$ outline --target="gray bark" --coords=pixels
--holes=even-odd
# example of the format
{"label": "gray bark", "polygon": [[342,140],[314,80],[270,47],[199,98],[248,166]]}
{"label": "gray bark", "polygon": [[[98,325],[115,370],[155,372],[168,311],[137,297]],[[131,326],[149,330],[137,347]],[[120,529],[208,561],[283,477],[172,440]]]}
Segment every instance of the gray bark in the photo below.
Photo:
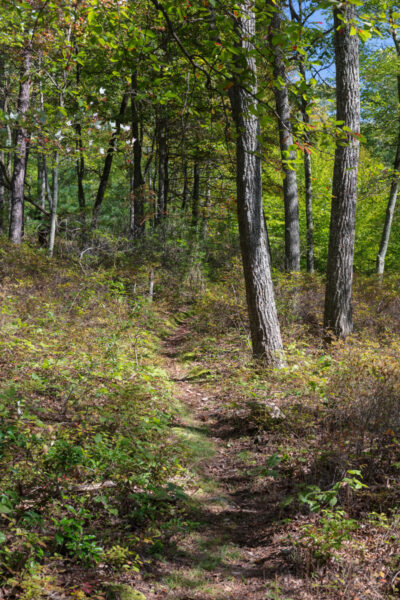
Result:
{"label": "gray bark", "polygon": [[[265,359],[270,365],[281,366],[283,362],[281,335],[276,311],[269,256],[267,248],[267,234],[263,215],[260,146],[260,128],[258,116],[251,109],[258,108],[254,95],[257,91],[255,58],[248,53],[253,49],[252,39],[255,35],[256,23],[252,0],[244,0],[241,4],[242,17],[237,21],[237,33],[246,63],[247,69],[246,78],[251,75],[252,81],[244,89],[236,77],[230,90],[230,98],[233,116],[237,130],[236,157],[237,208],[240,240],[253,351],[253,356]],[[238,63],[243,70],[243,64],[238,57]]]}
{"label": "gray bark", "polygon": [[132,239],[142,234],[144,230],[144,202],[143,187],[145,182],[142,171],[142,140],[139,134],[139,116],[136,103],[137,87],[137,76],[135,71],[132,75],[131,96],[131,122],[133,145],[133,165],[131,174],[130,191],[131,197],[130,220],[130,227],[129,234]]}
{"label": "gray bark", "polygon": [[44,164],[44,158],[42,154],[38,154],[37,161],[37,192],[40,206],[45,210],[46,202],[46,186]]}
{"label": "gray bark", "polygon": [[[383,228],[380,245],[376,262],[376,273],[379,275],[383,275],[385,267],[385,262],[391,231],[398,193],[399,183],[400,157],[400,128],[399,128],[396,154],[393,168],[393,172],[388,203],[386,211],[385,223]],[[400,56],[400,41],[398,38],[396,30],[392,28],[392,35],[398,59]],[[397,81],[398,99],[400,103],[400,75],[397,75]]]}
{"label": "gray bark", "polygon": [[168,166],[168,157],[167,134],[167,119],[164,117],[158,120],[157,127],[158,157],[158,180],[157,203],[157,216],[156,220],[159,221],[165,217],[167,208],[169,187]]}
{"label": "gray bark", "polygon": [[[313,210],[312,168],[311,159],[307,146],[303,151],[305,186],[306,223],[307,229],[307,272],[312,273],[314,272],[314,245]],[[308,127],[310,124],[310,118],[307,109],[307,100],[302,96],[301,105],[302,120],[306,127],[305,136],[305,143],[309,145],[310,139]],[[302,59],[300,58],[299,70],[305,81],[306,81],[306,73]]]}
{"label": "gray bark", "polygon": [[185,160],[183,167],[183,181],[182,200],[181,207],[182,211],[186,211],[187,202],[188,196],[188,186],[187,167],[187,163]]}
{"label": "gray bark", "polygon": [[24,188],[28,146],[28,133],[25,126],[24,121],[29,108],[31,83],[32,47],[29,42],[23,50],[23,62],[21,71],[21,75],[17,109],[19,118],[19,123],[16,133],[16,138],[14,158],[14,166],[11,184],[11,207],[9,236],[11,241],[15,244],[21,244],[23,233],[24,203]]}
{"label": "gray bark", "polygon": [[[84,247],[87,241],[86,220],[86,201],[84,187],[83,183],[85,174],[85,160],[83,144],[82,129],[81,123],[78,116],[74,126],[76,134],[76,149],[77,153],[76,158],[76,167],[78,191],[78,203],[80,211],[81,230],[80,235],[80,242],[82,247]],[[76,82],[78,89],[80,85],[80,74],[81,68],[79,62],[76,65]],[[78,53],[78,49],[76,49],[76,53]],[[79,109],[77,105],[77,112]]]}
{"label": "gray bark", "polygon": [[[4,180],[4,176],[0,168],[0,234],[4,234],[4,212],[6,200],[6,189]],[[4,58],[0,55],[0,109],[5,112],[6,99],[5,80],[5,67]],[[5,162],[5,155],[4,150],[0,150],[0,160],[3,166]]]}
{"label": "gray bark", "polygon": [[272,33],[270,37],[270,44],[273,56],[273,71],[275,82],[274,90],[278,121],[280,145],[284,175],[283,187],[285,214],[285,270],[290,271],[300,271],[300,238],[297,177],[294,162],[296,156],[294,151],[290,149],[293,144],[293,138],[291,120],[286,68],[282,52],[278,44],[273,44],[273,34],[281,32],[282,24],[281,10],[274,7],[271,23]]}
{"label": "gray bark", "polygon": [[52,192],[51,213],[50,226],[49,241],[48,254],[52,258],[54,249],[55,237],[57,222],[57,211],[58,205],[59,185],[58,179],[59,167],[59,154],[60,153],[56,152],[54,160],[53,175],[53,188]]}
{"label": "gray bark", "polygon": [[396,155],[393,168],[393,173],[390,190],[389,198],[386,211],[385,222],[382,233],[379,250],[376,263],[376,271],[378,275],[383,275],[385,267],[385,260],[389,242],[394,215],[397,200],[399,184],[400,158],[400,130],[398,139]]}
{"label": "gray bark", "polygon": [[347,134],[347,143],[339,142],[336,147],[333,180],[331,215],[324,317],[324,327],[338,337],[345,338],[350,334],[353,328],[352,313],[352,293],[356,206],[357,192],[357,176],[359,157],[360,105],[358,36],[350,34],[350,22],[356,18],[356,10],[354,5],[344,4],[334,10],[335,36],[336,84],[337,120],[343,122],[355,135]]}
{"label": "gray bark", "polygon": [[195,161],[193,169],[193,182],[192,205],[192,214],[191,223],[192,227],[197,227],[199,217],[200,201],[200,170],[199,163]]}

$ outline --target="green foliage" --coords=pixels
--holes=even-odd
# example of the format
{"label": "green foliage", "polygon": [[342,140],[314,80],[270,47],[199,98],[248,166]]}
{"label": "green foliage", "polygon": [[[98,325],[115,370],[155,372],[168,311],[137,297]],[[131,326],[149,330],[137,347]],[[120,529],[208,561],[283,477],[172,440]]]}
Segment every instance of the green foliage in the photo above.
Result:
{"label": "green foliage", "polygon": [[304,525],[302,528],[302,535],[299,541],[294,544],[308,551],[311,555],[312,559],[318,563],[325,563],[332,559],[335,555],[335,551],[340,550],[344,542],[351,539],[351,535],[359,526],[356,520],[347,517],[345,511],[339,510],[324,509],[317,523]]}
{"label": "green foliage", "polygon": [[[26,569],[37,570],[57,560],[92,568],[105,560],[113,570],[138,570],[141,564],[139,553],[155,544],[162,544],[162,539],[177,518],[175,503],[186,501],[177,486],[169,485],[170,479],[183,470],[184,452],[180,443],[171,438],[170,421],[172,386],[157,356],[160,343],[155,331],[160,320],[146,302],[147,274],[103,269],[95,271],[86,263],[84,274],[78,272],[71,260],[51,267],[45,258],[25,248],[25,257],[32,257],[27,266],[20,253],[13,259],[10,252],[3,266],[5,281],[1,291],[2,308],[0,316],[4,336],[0,344],[4,358],[0,394],[0,463],[2,474],[0,482],[0,572],[2,577],[15,574],[9,585],[22,597],[34,597],[36,575],[24,580]],[[126,542],[114,542],[119,533],[133,527],[142,531],[142,536],[126,536]],[[163,530],[162,521],[172,522]]]}

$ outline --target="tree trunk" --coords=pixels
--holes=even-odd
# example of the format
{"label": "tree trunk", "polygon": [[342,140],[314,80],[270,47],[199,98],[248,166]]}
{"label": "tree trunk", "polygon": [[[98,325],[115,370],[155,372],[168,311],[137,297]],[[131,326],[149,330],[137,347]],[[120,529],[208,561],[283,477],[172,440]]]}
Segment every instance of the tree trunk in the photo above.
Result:
{"label": "tree trunk", "polygon": [[132,75],[131,94],[131,123],[133,151],[133,165],[130,188],[131,200],[130,223],[130,237],[133,238],[142,234],[144,230],[144,200],[143,187],[145,183],[142,172],[142,141],[139,134],[139,116],[136,103],[137,87],[137,76],[135,71]]}
{"label": "tree trunk", "polygon": [[49,245],[48,250],[49,258],[53,256],[55,237],[57,222],[57,211],[58,205],[59,185],[58,179],[59,167],[59,155],[58,150],[55,154],[53,172],[53,188],[52,192],[51,213],[50,227],[49,240]]}
{"label": "tree trunk", "polygon": [[44,160],[43,155],[41,152],[37,157],[37,191],[39,202],[41,208],[45,209],[46,193],[46,185],[44,167]]}
{"label": "tree trunk", "polygon": [[187,167],[187,163],[185,160],[183,167],[183,182],[182,199],[181,208],[184,213],[186,210],[188,195],[188,190],[189,192],[188,185]]}
{"label": "tree trunk", "polygon": [[[6,198],[6,189],[3,172],[0,168],[0,234],[3,234],[5,230],[4,227],[4,217]],[[5,84],[5,67],[4,58],[0,55],[0,91],[1,89],[0,98],[0,109],[5,112],[6,99]],[[1,163],[5,166],[5,155],[4,150],[0,150],[0,159]],[[3,139],[1,144],[3,146]]]}
{"label": "tree trunk", "polygon": [[202,228],[202,235],[204,240],[207,238],[208,232],[209,213],[211,198],[211,178],[208,174],[207,181],[207,185],[205,199],[203,206],[202,215],[203,219]]}
{"label": "tree trunk", "polygon": [[273,71],[275,82],[274,89],[278,120],[280,145],[284,175],[283,189],[285,212],[285,270],[290,271],[300,271],[300,239],[297,178],[294,161],[296,157],[295,152],[290,148],[294,145],[290,115],[290,108],[286,68],[281,50],[278,44],[274,43],[273,36],[280,33],[282,24],[281,9],[274,6],[271,24],[270,46],[273,54]]}
{"label": "tree trunk", "polygon": [[163,219],[166,214],[168,199],[169,180],[168,175],[168,158],[167,135],[167,119],[164,117],[159,120],[157,124],[158,156],[158,182],[157,205],[157,221]]}
{"label": "tree trunk", "polygon": [[14,166],[11,184],[11,207],[9,236],[11,241],[15,244],[20,244],[22,240],[23,230],[24,200],[24,189],[28,144],[28,134],[24,122],[27,113],[29,108],[30,99],[31,77],[30,71],[32,63],[32,47],[30,43],[23,49],[23,63],[22,67],[18,100],[18,105],[19,125],[16,132],[16,140],[14,158]]}
{"label": "tree trunk", "polygon": [[379,251],[377,256],[376,267],[376,274],[383,275],[385,267],[385,260],[389,242],[391,230],[397,199],[399,184],[400,158],[400,130],[398,139],[396,155],[393,168],[393,172],[388,203],[387,205],[385,221],[381,239]]}
{"label": "tree trunk", "polygon": [[[385,267],[385,260],[388,247],[397,199],[399,183],[400,157],[400,129],[399,127],[396,155],[393,168],[393,172],[389,197],[386,213],[385,223],[383,228],[379,251],[377,256],[376,267],[376,271],[378,275],[383,275]],[[400,41],[398,38],[396,29],[392,29],[392,35],[398,59],[400,57]],[[398,99],[400,103],[400,76],[397,76],[397,83]],[[392,19],[392,10],[389,15]]]}
{"label": "tree trunk", "polygon": [[350,35],[351,22],[356,18],[356,10],[354,5],[345,4],[334,10],[336,75],[337,121],[341,121],[354,133],[347,135],[347,144],[340,140],[336,146],[333,179],[331,215],[324,317],[324,327],[338,337],[346,338],[353,328],[351,299],[352,295],[353,267],[357,189],[357,176],[359,157],[360,107],[358,35]]}
{"label": "tree trunk", "polygon": [[[306,227],[307,225],[307,273],[314,273],[314,242],[313,219],[313,200],[312,177],[312,168],[310,151],[308,147],[310,140],[309,130],[310,118],[307,111],[308,107],[306,98],[302,97],[301,100],[301,106],[302,120],[306,127],[305,136],[305,140],[306,146],[303,151],[305,183]],[[303,62],[302,57],[300,58],[299,70],[305,82],[306,80],[306,73]]]}
{"label": "tree trunk", "polygon": [[76,166],[78,189],[78,203],[80,210],[81,232],[81,242],[82,248],[86,243],[86,203],[83,182],[85,170],[85,165],[81,125],[78,121],[75,126],[75,129],[77,137],[76,141],[78,153],[76,161]]}
{"label": "tree trunk", "polygon": [[121,103],[119,114],[116,118],[116,127],[110,139],[102,173],[92,212],[92,218],[91,229],[93,230],[98,227],[98,220],[109,178],[116,147],[117,140],[119,136],[121,128],[121,124],[124,117],[129,98],[129,94],[127,91],[123,96]]}
{"label": "tree trunk", "polygon": [[[243,55],[249,74],[253,74],[253,81],[249,85],[251,94],[241,86],[238,80],[234,80],[230,93],[232,112],[237,131],[236,152],[236,174],[238,221],[248,309],[253,351],[253,356],[265,359],[268,364],[279,366],[283,363],[281,335],[276,311],[270,264],[267,248],[267,235],[263,215],[260,146],[260,128],[258,116],[254,114],[258,104],[255,98],[257,91],[255,57],[248,54],[254,49],[252,41],[256,30],[256,22],[251,0],[245,0],[240,4],[242,16],[237,20],[237,30]],[[238,56],[238,67],[243,70],[243,63]]]}
{"label": "tree trunk", "polygon": [[199,216],[200,200],[200,168],[198,162],[195,161],[193,171],[193,182],[192,205],[192,214],[191,223],[192,227],[196,228],[198,223]]}

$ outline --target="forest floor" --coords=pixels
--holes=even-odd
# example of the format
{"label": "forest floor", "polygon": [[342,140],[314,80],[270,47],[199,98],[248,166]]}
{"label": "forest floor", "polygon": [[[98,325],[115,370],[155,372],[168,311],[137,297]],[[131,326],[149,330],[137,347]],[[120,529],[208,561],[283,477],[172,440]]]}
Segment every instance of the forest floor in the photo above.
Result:
{"label": "forest floor", "polygon": [[149,265],[132,266],[131,259],[107,266],[70,260],[49,261],[33,247],[1,249],[0,284],[0,533],[0,600],[281,600],[394,600],[400,596],[400,323],[399,278],[389,277],[378,287],[373,277],[355,280],[356,331],[346,343],[325,344],[322,329],[323,284],[318,276],[276,277],[276,294],[287,359],[285,369],[272,369],[251,359],[240,265],[219,274],[214,281],[199,277],[179,279],[179,270],[158,268],[154,300],[148,298]]}
{"label": "forest floor", "polygon": [[178,400],[185,409],[183,417],[174,423],[177,433],[188,438],[189,442],[197,446],[195,470],[196,476],[187,492],[194,502],[192,506],[194,523],[191,531],[178,537],[160,562],[150,570],[150,581],[155,584],[152,590],[146,589],[147,599],[214,600],[265,600],[269,598],[279,598],[280,585],[284,584],[285,593],[298,587],[301,581],[292,574],[285,558],[285,550],[279,542],[273,541],[276,534],[276,516],[269,497],[254,489],[254,481],[242,469],[254,450],[254,444],[238,435],[236,424],[224,418],[218,395],[221,390],[201,381],[194,383],[184,375],[188,372],[188,363],[182,363],[180,359],[185,353],[185,347],[191,335],[190,322],[180,326],[164,343],[167,371],[174,382]]}
{"label": "forest floor", "polygon": [[[374,512],[368,526],[363,524],[361,535],[354,534],[359,525],[342,511],[332,527],[333,513],[327,509],[327,525],[318,533],[317,517],[304,514],[291,519],[285,509],[285,501],[294,482],[284,480],[278,470],[282,460],[290,461],[286,452],[303,454],[303,465],[308,462],[307,433],[303,441],[299,431],[285,432],[283,412],[271,420],[267,414],[261,414],[261,428],[249,421],[249,412],[225,400],[229,388],[223,363],[202,364],[196,351],[196,336],[189,319],[178,327],[164,342],[165,368],[174,383],[176,397],[184,408],[183,416],[175,420],[174,427],[178,436],[183,436],[188,444],[197,448],[195,461],[191,466],[193,480],[182,482],[191,502],[191,526],[184,532],[180,532],[164,549],[162,560],[153,563],[146,575],[142,588],[148,600],[300,600],[345,598],[349,600],[395,598],[390,594],[396,586],[398,572],[388,580],[390,558],[392,569],[399,551],[398,522],[386,524]],[[392,544],[389,554],[385,547]]]}

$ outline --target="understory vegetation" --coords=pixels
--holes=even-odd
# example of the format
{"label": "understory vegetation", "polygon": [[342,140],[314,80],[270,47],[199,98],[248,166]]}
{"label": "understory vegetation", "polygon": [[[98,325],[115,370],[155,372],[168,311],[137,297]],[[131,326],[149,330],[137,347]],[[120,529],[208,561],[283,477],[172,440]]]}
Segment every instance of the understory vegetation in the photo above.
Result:
{"label": "understory vegetation", "polygon": [[[287,354],[287,368],[277,370],[251,359],[244,291],[237,259],[207,273],[203,259],[195,254],[178,264],[171,251],[164,264],[145,253],[135,262],[129,254],[65,257],[52,263],[39,248],[26,244],[19,249],[3,244],[1,265],[0,516],[0,575],[3,598],[79,598],[141,598],[139,590],[149,598],[237,598],[246,588],[250,599],[259,574],[238,569],[245,548],[254,548],[259,568],[268,559],[261,582],[266,598],[397,598],[400,549],[400,464],[399,277],[389,275],[378,286],[375,277],[358,276],[355,283],[355,331],[347,341],[326,344],[322,327],[323,287],[320,275],[274,273],[277,302]],[[154,270],[154,297],[149,296],[149,278]]]}

